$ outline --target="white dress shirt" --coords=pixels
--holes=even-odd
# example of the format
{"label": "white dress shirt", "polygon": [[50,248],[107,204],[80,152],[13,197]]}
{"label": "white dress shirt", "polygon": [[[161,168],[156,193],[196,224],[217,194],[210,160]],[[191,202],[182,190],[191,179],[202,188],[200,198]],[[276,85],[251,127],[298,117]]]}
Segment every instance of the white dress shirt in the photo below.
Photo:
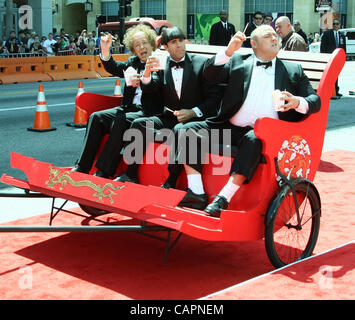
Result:
{"label": "white dress shirt", "polygon": [[[279,119],[278,114],[274,107],[272,96],[272,93],[275,89],[275,73],[276,57],[272,61],[272,66],[266,69],[264,66],[256,66],[256,61],[262,61],[254,55],[253,70],[247,96],[243,104],[237,113],[231,118],[229,120],[233,125],[242,127],[249,126],[254,127],[255,121],[260,118],[267,117],[277,119]],[[226,63],[232,58],[225,54],[224,50],[217,53],[215,60],[215,65],[221,65]],[[297,97],[300,99],[300,103],[296,111],[305,114],[308,112],[308,102],[302,97]]]}
{"label": "white dress shirt", "polygon": [[339,32],[334,30],[334,34],[335,42],[337,49],[340,45],[340,41]]}
{"label": "white dress shirt", "polygon": [[[142,90],[140,86],[139,85],[136,89],[134,98],[132,102],[132,104],[136,104],[139,105],[141,104]],[[105,61],[109,61],[111,57],[111,54],[108,55],[110,56],[106,59],[103,57],[101,53],[99,55],[102,60]],[[141,77],[143,76],[144,70],[141,70],[140,73]],[[142,60],[141,62],[143,63]]]}
{"label": "white dress shirt", "polygon": [[[180,100],[181,94],[182,83],[183,77],[183,73],[184,69],[180,68],[172,67],[171,70],[173,80],[175,89],[178,97]],[[191,108],[195,113],[197,117],[201,117],[204,115],[198,107]],[[151,76],[147,77],[145,77],[140,80],[145,84],[148,84],[151,80]],[[180,62],[185,61],[185,57],[179,61]],[[173,61],[178,62],[172,59],[170,59]]]}

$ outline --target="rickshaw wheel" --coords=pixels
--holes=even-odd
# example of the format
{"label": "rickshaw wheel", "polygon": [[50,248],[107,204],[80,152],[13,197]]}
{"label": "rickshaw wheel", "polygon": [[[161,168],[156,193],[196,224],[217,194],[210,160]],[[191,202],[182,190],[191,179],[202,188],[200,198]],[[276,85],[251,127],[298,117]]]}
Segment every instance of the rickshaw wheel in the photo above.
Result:
{"label": "rickshaw wheel", "polygon": [[290,185],[284,185],[277,196],[272,202],[268,210],[265,233],[265,245],[268,256],[271,262],[276,269],[310,256],[313,251],[317,241],[320,225],[321,205],[317,190],[314,185],[306,181],[302,180],[295,183],[294,187],[299,205],[300,224],[298,221],[295,202]]}
{"label": "rickshaw wheel", "polygon": [[85,212],[92,216],[98,216],[103,215],[108,213],[108,211],[103,210],[95,208],[95,207],[88,206],[80,204],[79,203],[79,207]]}

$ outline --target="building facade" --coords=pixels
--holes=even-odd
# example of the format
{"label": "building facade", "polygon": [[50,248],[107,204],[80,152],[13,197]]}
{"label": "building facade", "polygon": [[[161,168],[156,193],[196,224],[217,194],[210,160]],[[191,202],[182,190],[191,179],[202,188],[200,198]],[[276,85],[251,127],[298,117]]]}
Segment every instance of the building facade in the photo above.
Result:
{"label": "building facade", "polygon": [[[219,12],[223,9],[229,11],[229,21],[234,24],[237,30],[243,30],[246,23],[250,21],[253,13],[259,11],[272,14],[274,18],[281,15],[288,15],[292,20],[296,19],[300,21],[302,29],[307,33],[312,32],[318,32],[326,26],[330,17],[337,17],[341,19],[343,28],[355,27],[355,0],[332,0],[331,12],[319,12],[315,10],[315,0],[177,0],[135,0],[131,3],[132,11],[132,17],[152,17],[156,19],[165,19],[185,30],[189,39],[198,39],[202,41],[207,41],[209,36],[209,29],[212,23],[219,20]],[[52,31],[52,27],[59,29],[64,28],[67,33],[73,34],[78,30],[86,29],[90,31],[96,30],[96,19],[98,15],[103,15],[107,21],[118,21],[119,0],[114,0],[0,0],[0,34],[8,34],[11,29],[18,32],[20,28],[18,22],[21,17],[20,6],[29,5],[33,11],[33,30],[40,34],[45,35]]]}

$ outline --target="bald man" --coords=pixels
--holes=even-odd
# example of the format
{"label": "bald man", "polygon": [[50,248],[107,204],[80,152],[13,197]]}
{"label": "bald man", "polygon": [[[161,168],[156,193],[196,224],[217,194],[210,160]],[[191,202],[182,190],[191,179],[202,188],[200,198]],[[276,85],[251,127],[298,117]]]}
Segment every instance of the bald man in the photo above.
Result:
{"label": "bald man", "polygon": [[282,40],[281,45],[281,49],[287,51],[307,51],[307,45],[304,39],[297,33],[293,31],[291,23],[288,17],[286,16],[280,16],[276,21],[275,25],[277,34],[280,36]]}

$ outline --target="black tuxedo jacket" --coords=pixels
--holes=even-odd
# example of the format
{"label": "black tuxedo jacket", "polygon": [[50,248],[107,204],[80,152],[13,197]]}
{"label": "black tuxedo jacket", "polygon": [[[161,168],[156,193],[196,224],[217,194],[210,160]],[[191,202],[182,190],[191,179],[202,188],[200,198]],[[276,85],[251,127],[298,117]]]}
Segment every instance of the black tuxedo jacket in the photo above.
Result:
{"label": "black tuxedo jacket", "polygon": [[[214,66],[215,57],[210,58],[207,62],[204,71],[204,76],[208,79],[212,79],[218,83],[226,83],[227,85],[218,115],[206,120],[210,124],[222,124],[226,122],[238,112],[245,100],[247,96],[251,79],[254,62],[254,55],[248,56],[244,56],[234,53],[231,59],[227,64],[220,66]],[[320,111],[320,99],[312,87],[307,77],[304,73],[301,65],[281,60],[276,57],[275,76],[275,89],[286,90],[294,95],[304,97],[308,103],[309,107],[308,114]],[[306,116],[294,110],[290,110],[286,112],[278,112],[279,119],[294,122],[300,120]]]}
{"label": "black tuxedo jacket", "polygon": [[191,109],[195,107],[199,108],[203,114],[203,119],[216,115],[222,96],[222,87],[217,85],[213,81],[206,81],[203,76],[203,71],[204,65],[207,59],[203,56],[186,53],[185,58],[183,77],[182,82],[180,100],[176,92],[172,75],[171,68],[169,67],[170,57],[167,60],[167,67],[163,70],[151,73],[151,79],[150,83],[142,86],[143,92],[158,95],[162,95],[163,99],[163,105],[173,110],[187,109]]}
{"label": "black tuxedo jacket", "polygon": [[[323,53],[331,53],[337,48],[333,28],[329,30],[325,31],[322,36],[321,41],[320,52]],[[339,47],[344,49],[345,51],[345,37],[343,34],[339,33]]]}
{"label": "black tuxedo jacket", "polygon": [[[140,60],[137,56],[131,56],[128,60],[124,62],[118,61],[114,61],[113,56],[107,61],[102,60],[103,65],[106,71],[117,77],[124,78],[124,71],[130,66],[137,70],[138,73],[145,68],[145,64],[142,64]],[[157,114],[162,112],[163,108],[162,99],[158,96],[147,93],[143,93],[141,99],[141,104],[143,109],[144,115],[149,116]],[[134,95],[135,97],[136,88],[132,86],[128,86],[124,85],[122,104],[124,106],[133,104]]]}
{"label": "black tuxedo jacket", "polygon": [[232,24],[227,22],[227,30],[223,25],[221,21],[212,25],[210,32],[210,36],[209,43],[210,45],[214,45],[227,46],[231,38],[235,33],[235,26]]}

